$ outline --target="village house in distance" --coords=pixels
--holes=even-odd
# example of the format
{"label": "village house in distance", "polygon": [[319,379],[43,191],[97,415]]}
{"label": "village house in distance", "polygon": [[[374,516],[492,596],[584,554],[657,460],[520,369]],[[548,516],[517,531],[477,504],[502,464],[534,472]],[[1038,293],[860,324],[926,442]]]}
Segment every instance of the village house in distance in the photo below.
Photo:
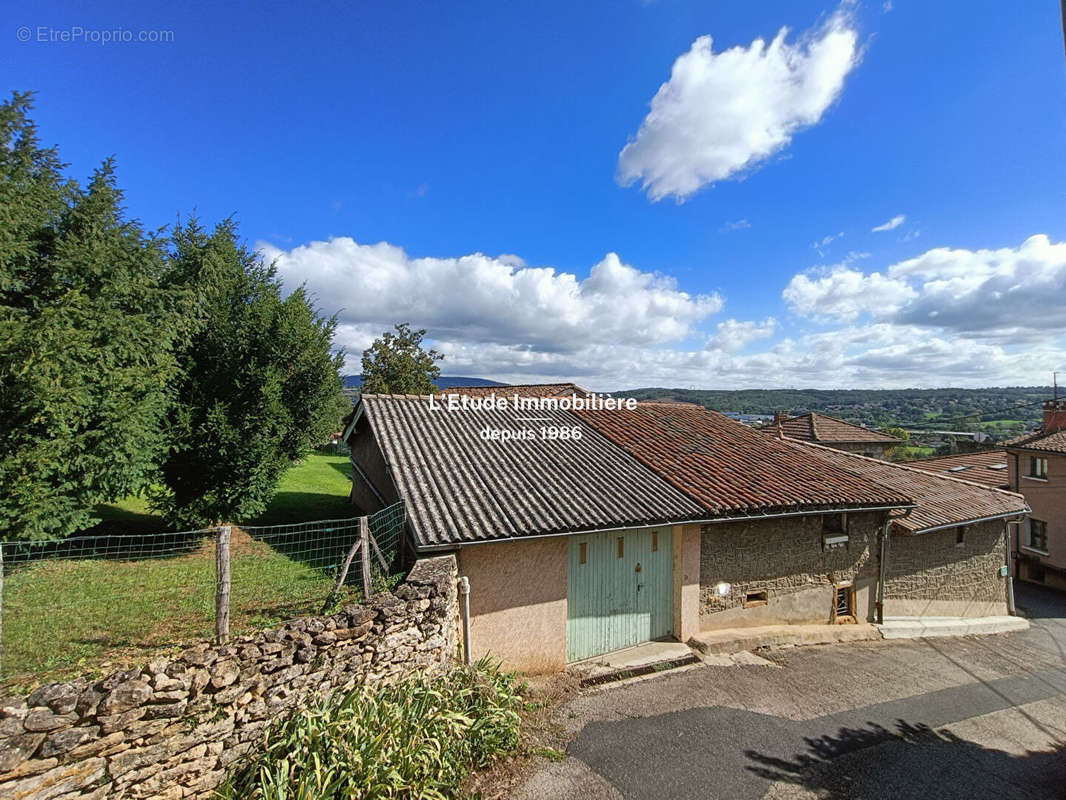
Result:
{"label": "village house in distance", "polygon": [[1045,402],[1041,429],[1004,442],[1007,451],[1010,488],[1024,496],[1032,511],[1021,527],[1017,540],[1017,578],[1059,589],[1066,589],[1066,400],[1056,399]]}
{"label": "village house in distance", "polygon": [[886,458],[889,450],[904,443],[900,438],[815,412],[810,412],[794,417],[781,413],[775,415],[773,422],[762,428],[763,432],[783,438],[823,445],[838,450],[881,459]]}
{"label": "village house in distance", "polygon": [[[535,422],[520,420],[512,410],[432,410],[428,396],[365,394],[345,429],[355,475],[351,500],[362,514],[402,499],[406,502],[411,549],[418,555],[455,553],[461,575],[468,578],[472,656],[491,654],[512,668],[535,672],[560,670],[567,664],[651,640],[674,638],[686,643],[731,628],[772,624],[889,622],[902,617],[981,617],[1007,614],[1012,600],[1007,576],[1008,522],[1020,520],[1029,508],[1019,494],[786,437],[769,436],[693,404],[642,402],[633,410],[539,411]],[[566,440],[536,437],[508,442],[488,440],[483,430],[564,427],[579,433]],[[492,388],[498,393],[549,396],[583,392],[572,384]]]}
{"label": "village house in distance", "polygon": [[925,458],[902,462],[916,468],[944,474],[997,488],[1008,489],[1012,488],[1008,467],[1008,453],[1002,449],[994,449]]}

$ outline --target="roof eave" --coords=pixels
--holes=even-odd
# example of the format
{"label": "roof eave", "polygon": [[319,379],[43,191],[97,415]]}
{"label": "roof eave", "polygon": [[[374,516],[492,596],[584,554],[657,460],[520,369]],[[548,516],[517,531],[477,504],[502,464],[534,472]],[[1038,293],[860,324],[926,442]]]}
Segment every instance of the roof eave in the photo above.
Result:
{"label": "roof eave", "polygon": [[855,506],[796,510],[796,511],[710,517],[706,518],[674,518],[652,523],[640,523],[598,528],[585,528],[527,535],[444,543],[428,544],[413,543],[417,553],[449,551],[468,546],[497,543],[511,542],[619,531],[644,529],[687,524],[713,524],[737,522],[746,522],[803,516],[821,516],[838,513],[854,513],[901,510],[912,510],[918,507],[916,503],[870,506]]}
{"label": "roof eave", "polygon": [[919,535],[964,526],[1014,517],[1022,517],[1032,511],[1027,504],[1023,510],[1014,510],[993,515],[951,522],[919,529],[906,529],[897,519],[893,524],[899,527],[908,535]]}

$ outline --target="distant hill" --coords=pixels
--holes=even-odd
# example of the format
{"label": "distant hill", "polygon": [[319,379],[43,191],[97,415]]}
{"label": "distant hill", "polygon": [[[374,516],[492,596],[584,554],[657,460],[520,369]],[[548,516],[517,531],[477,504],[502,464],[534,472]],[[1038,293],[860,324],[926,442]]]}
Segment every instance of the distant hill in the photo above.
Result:
{"label": "distant hill", "polygon": [[[435,381],[438,388],[443,389],[453,388],[459,386],[502,386],[507,385],[500,382],[486,379],[458,376],[442,376]],[[349,375],[342,378],[343,384],[346,389],[359,389],[362,385],[362,375]]]}
{"label": "distant hill", "polygon": [[1052,387],[991,387],[975,389],[950,388],[936,389],[871,390],[843,390],[767,389],[731,391],[645,388],[615,392],[615,396],[634,397],[640,400],[673,400],[697,403],[716,411],[731,411],[746,414],[773,414],[778,411],[794,414],[816,411],[871,427],[899,426],[916,429],[984,430],[999,434],[1025,430],[1042,419],[1041,403],[1052,396]]}

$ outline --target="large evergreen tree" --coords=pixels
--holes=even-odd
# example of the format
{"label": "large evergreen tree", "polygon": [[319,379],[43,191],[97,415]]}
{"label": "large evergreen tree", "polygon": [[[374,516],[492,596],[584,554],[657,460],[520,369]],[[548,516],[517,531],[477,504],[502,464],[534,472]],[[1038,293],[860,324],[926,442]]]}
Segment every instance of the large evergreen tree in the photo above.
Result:
{"label": "large evergreen tree", "polygon": [[195,220],[175,228],[168,277],[175,285],[195,287],[198,330],[176,348],[181,371],[173,383],[174,405],[168,418],[167,437],[171,448],[160,468],[165,489],[155,494],[153,501],[175,525],[200,526],[225,520],[239,522],[261,514],[273,495],[280,475],[293,461],[335,431],[347,402],[341,393],[339,371],[343,357],[330,354],[336,319],[319,316],[302,287],[284,298],[274,270],[240,242],[233,222],[225,221],[208,234]]}
{"label": "large evergreen tree", "polygon": [[64,178],[56,149],[41,147],[30,115],[31,96],[17,93],[0,107],[0,539],[44,539],[64,536],[93,524],[93,505],[135,491],[143,485],[164,445],[159,423],[167,407],[167,385],[176,368],[170,344],[181,331],[181,290],[167,290],[160,284],[163,248],[136,223],[125,219],[111,163],[106,161],[85,189]]}

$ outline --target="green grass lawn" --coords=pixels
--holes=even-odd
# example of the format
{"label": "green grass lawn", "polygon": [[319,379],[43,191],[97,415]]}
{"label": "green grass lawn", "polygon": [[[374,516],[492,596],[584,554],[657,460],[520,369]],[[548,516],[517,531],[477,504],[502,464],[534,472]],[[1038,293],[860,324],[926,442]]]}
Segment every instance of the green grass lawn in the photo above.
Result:
{"label": "green grass lawn", "polygon": [[898,462],[919,459],[933,456],[936,452],[935,448],[930,447],[912,446],[898,446],[889,451],[890,460]]}
{"label": "green grass lawn", "polygon": [[[15,686],[96,668],[101,672],[150,659],[153,653],[214,634],[215,552],[213,541],[192,541],[168,558],[128,557],[124,559],[47,560],[10,569],[5,577],[3,619],[3,680]],[[281,553],[235,529],[231,553],[231,631],[234,635],[296,616],[318,612],[333,583],[328,567],[337,560],[334,543],[320,539],[312,549],[293,555],[295,540],[287,539]],[[351,486],[348,457],[313,453],[286,472],[267,511],[248,525],[271,525],[353,517],[348,498]],[[160,533],[169,529],[141,498],[133,497],[98,509],[104,521],[90,533]]]}
{"label": "green grass lawn", "polygon": [[301,463],[289,469],[282,477],[276,494],[263,515],[248,524],[267,525],[350,517],[354,515],[349,499],[352,485],[352,471],[348,456],[313,453],[303,459]]}
{"label": "green grass lawn", "polygon": [[[313,452],[285,472],[280,481],[275,495],[264,514],[253,520],[238,520],[233,522],[260,525],[269,525],[349,517],[354,515],[348,500],[351,489],[351,465],[347,456]],[[102,519],[97,529],[101,531],[146,533],[170,530],[161,517],[152,512],[143,498],[131,495],[115,503],[98,506],[95,513]]]}
{"label": "green grass lawn", "polygon": [[[46,560],[10,571],[4,585],[4,683],[35,683],[94,668],[101,672],[150,659],[155,651],[170,651],[183,643],[214,635],[215,573],[215,545],[209,540],[194,544],[189,552],[171,557],[130,560]],[[231,633],[235,635],[300,615],[318,612],[332,587],[330,575],[283,555],[235,530],[231,552]]]}

